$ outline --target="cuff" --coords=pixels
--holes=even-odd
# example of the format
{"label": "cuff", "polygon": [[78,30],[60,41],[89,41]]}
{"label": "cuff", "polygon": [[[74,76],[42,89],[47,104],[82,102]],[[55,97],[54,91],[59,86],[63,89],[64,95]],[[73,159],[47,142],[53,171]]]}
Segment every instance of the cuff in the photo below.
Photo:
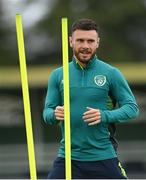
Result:
{"label": "cuff", "polygon": [[101,115],[101,122],[106,123],[107,123],[107,119],[106,116],[105,111],[100,111]]}

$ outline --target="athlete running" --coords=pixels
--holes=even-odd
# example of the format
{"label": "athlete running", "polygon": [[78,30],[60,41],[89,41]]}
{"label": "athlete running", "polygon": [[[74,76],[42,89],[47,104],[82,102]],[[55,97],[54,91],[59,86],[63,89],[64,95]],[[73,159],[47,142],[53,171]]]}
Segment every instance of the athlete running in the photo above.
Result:
{"label": "athlete running", "polygon": [[[93,20],[89,19],[81,19],[72,25],[71,34],[69,41],[70,42],[70,46],[73,50],[73,56],[72,60],[69,64],[70,99],[70,109],[71,131],[71,149],[72,171],[72,179],[127,179],[126,175],[117,157],[113,135],[113,128],[115,123],[120,123],[127,122],[131,119],[133,119],[138,116],[139,112],[137,104],[133,94],[131,91],[127,82],[119,70],[99,59],[96,55],[96,51],[99,46],[100,39],[99,36],[99,28]],[[49,174],[48,179],[65,179],[65,150],[64,127],[64,117],[63,84],[63,68],[61,67],[51,73],[48,84],[48,88],[43,115],[45,122],[49,124],[59,124],[61,128],[62,136],[58,153],[58,156],[54,163],[53,169]]]}

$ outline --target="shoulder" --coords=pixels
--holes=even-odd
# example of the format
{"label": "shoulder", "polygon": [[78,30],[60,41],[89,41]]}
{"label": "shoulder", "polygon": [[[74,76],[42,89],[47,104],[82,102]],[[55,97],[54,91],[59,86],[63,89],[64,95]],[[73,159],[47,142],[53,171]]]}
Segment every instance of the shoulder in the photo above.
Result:
{"label": "shoulder", "polygon": [[118,83],[126,81],[125,77],[124,76],[120,70],[116,67],[105,62],[103,61],[105,60],[99,60],[98,58],[97,63],[98,65],[97,64],[97,68],[98,66],[101,72],[102,74],[103,72],[104,76],[105,74],[110,83]]}
{"label": "shoulder", "polygon": [[97,65],[101,67],[99,68],[105,68],[103,69],[110,70],[111,71],[115,69],[115,67],[105,62],[105,60],[97,59]]}
{"label": "shoulder", "polygon": [[58,84],[63,78],[63,69],[64,68],[60,67],[58,68],[57,68],[51,71],[50,75],[49,76],[49,82],[53,84]]}
{"label": "shoulder", "polygon": [[120,70],[116,67],[112,65],[107,63],[103,60],[99,59],[97,59],[97,65],[101,67],[100,68],[107,72],[117,74],[121,74]]}
{"label": "shoulder", "polygon": [[[62,81],[63,77],[63,67],[61,66],[57,68],[53,70],[52,70],[49,76],[49,79],[51,79],[55,81],[55,82],[59,82]],[[70,68],[72,66],[72,62],[70,62],[69,65]]]}
{"label": "shoulder", "polygon": [[[61,66],[57,68],[53,70],[52,70],[51,74],[59,75],[63,74],[63,66]],[[72,67],[73,63],[72,61],[70,62],[69,63],[69,67]]]}
{"label": "shoulder", "polygon": [[63,67],[59,67],[57,68],[53,70],[52,69],[51,75],[57,76],[61,74],[63,71]]}

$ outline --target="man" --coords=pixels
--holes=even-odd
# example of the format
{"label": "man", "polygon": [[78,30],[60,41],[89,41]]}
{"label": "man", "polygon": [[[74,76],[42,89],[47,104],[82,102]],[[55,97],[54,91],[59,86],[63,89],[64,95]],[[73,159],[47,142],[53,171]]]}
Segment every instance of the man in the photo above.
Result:
{"label": "man", "polygon": [[[122,171],[121,166],[118,160],[116,152],[111,141],[109,124],[120,123],[125,122],[138,116],[139,111],[134,97],[125,79],[118,69],[99,60],[96,55],[96,51],[99,46],[99,28],[93,20],[89,19],[82,19],[73,24],[72,27],[70,39],[70,45],[73,50],[73,56],[72,60],[69,64],[70,94],[70,108],[71,130],[71,148],[72,170],[72,179],[123,179],[127,177]],[[48,84],[48,88],[43,116],[46,123],[51,124],[59,124],[61,127],[62,135],[62,139],[61,141],[57,159],[55,160],[53,168],[48,177],[50,179],[65,179],[65,156],[64,123],[63,81],[63,71],[62,67],[52,71]],[[118,107],[114,110],[114,104],[117,103]]]}

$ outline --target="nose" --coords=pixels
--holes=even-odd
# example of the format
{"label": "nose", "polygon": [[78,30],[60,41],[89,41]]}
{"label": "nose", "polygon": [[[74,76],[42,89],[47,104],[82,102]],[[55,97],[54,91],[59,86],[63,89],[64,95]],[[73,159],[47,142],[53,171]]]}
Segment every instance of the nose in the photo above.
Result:
{"label": "nose", "polygon": [[82,45],[83,48],[88,49],[89,47],[89,43],[86,41],[84,41]]}

